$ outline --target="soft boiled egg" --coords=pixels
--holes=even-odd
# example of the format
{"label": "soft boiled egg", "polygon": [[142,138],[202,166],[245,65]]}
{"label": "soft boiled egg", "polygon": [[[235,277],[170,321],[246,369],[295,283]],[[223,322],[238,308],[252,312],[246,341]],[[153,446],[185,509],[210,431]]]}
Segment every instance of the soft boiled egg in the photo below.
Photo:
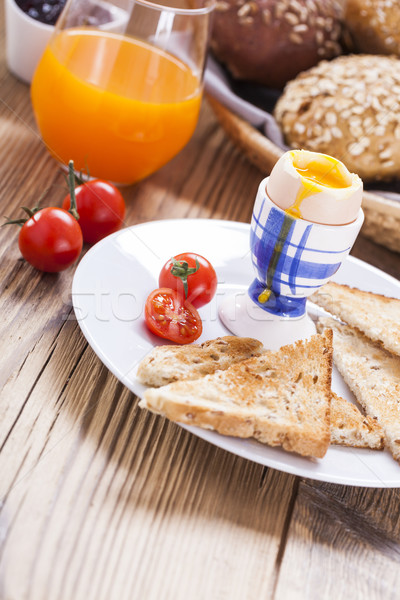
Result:
{"label": "soft boiled egg", "polygon": [[363,183],[359,176],[349,172],[342,162],[328,155],[304,150],[291,150],[282,155],[273,168],[267,182],[267,193],[272,202],[278,206],[291,216],[320,224],[339,225],[350,223],[356,219],[361,205],[363,189]]}

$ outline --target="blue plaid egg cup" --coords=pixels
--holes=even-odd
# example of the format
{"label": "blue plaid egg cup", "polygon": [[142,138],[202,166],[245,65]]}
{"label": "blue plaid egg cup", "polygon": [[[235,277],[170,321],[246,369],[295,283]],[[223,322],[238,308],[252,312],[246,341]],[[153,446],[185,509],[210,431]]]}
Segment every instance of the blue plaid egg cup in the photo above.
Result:
{"label": "blue plaid egg cup", "polygon": [[267,195],[266,190],[268,177],[260,183],[255,202],[251,221],[250,244],[252,262],[256,277],[249,287],[247,295],[231,299],[223,303],[220,310],[221,319],[228,329],[237,335],[251,336],[260,339],[266,347],[274,349],[298,339],[306,337],[315,332],[314,322],[307,315],[306,305],[307,297],[327,282],[338,270],[350,251],[362,226],[364,216],[361,208],[356,220],[346,225],[322,225],[291,216],[274,204]]}

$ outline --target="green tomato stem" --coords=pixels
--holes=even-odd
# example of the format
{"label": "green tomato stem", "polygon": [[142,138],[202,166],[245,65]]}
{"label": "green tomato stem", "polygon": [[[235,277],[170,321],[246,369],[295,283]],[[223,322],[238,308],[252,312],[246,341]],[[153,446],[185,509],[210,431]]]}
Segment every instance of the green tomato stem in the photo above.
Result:
{"label": "green tomato stem", "polygon": [[68,212],[77,220],[80,218],[77,209],[75,190],[75,178],[74,165],[73,160],[70,160],[69,163],[68,177],[68,181],[70,196],[70,208]]}
{"label": "green tomato stem", "polygon": [[2,228],[3,227],[7,225],[17,225],[21,227],[26,223],[27,219],[20,219],[12,220],[7,217],[4,217],[8,220],[6,222],[2,224]]}
{"label": "green tomato stem", "polygon": [[187,280],[189,276],[195,273],[199,270],[200,266],[197,257],[196,257],[195,261],[196,267],[190,268],[186,261],[178,261],[174,258],[170,258],[173,265],[171,269],[171,273],[172,275],[181,279],[183,286],[185,295],[185,299],[187,299],[188,293],[188,284]]}

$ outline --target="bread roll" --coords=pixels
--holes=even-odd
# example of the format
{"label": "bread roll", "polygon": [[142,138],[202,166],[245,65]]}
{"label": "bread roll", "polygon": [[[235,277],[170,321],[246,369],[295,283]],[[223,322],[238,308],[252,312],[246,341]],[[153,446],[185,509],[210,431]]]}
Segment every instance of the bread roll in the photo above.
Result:
{"label": "bread roll", "polygon": [[226,65],[233,77],[259,83],[274,88],[282,88],[286,82],[296,76],[299,72],[309,68],[322,59],[329,59],[341,53],[339,39],[341,34],[342,2],[335,0],[217,0],[215,10],[211,40],[211,48],[217,59]]}
{"label": "bread roll", "polygon": [[352,45],[355,51],[375,54],[382,54],[386,55],[393,54],[400,56],[400,4],[398,0],[348,0],[345,16],[345,25],[352,41]]}
{"label": "bread roll", "polygon": [[394,179],[399,176],[400,162],[400,61],[395,57],[364,55],[349,55],[326,61],[303,73],[287,85],[275,108],[274,115],[283,132],[286,141],[292,148],[301,148],[332,155],[342,161],[351,172],[355,172],[365,181]]}

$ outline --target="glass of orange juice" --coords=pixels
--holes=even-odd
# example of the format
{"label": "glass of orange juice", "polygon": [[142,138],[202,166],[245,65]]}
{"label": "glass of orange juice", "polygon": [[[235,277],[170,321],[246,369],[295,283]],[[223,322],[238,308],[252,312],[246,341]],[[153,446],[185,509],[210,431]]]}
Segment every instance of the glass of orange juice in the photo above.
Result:
{"label": "glass of orange juice", "polygon": [[144,0],[69,0],[56,26],[55,30],[34,74],[31,90],[32,103],[39,130],[50,153],[60,162],[66,165],[73,159],[77,171],[88,171],[92,176],[123,184],[131,184],[149,175],[165,164],[183,148],[192,135],[197,123],[201,103],[203,74],[209,34],[212,0],[196,0],[196,8],[187,5],[191,0],[169,0],[161,4]]}

